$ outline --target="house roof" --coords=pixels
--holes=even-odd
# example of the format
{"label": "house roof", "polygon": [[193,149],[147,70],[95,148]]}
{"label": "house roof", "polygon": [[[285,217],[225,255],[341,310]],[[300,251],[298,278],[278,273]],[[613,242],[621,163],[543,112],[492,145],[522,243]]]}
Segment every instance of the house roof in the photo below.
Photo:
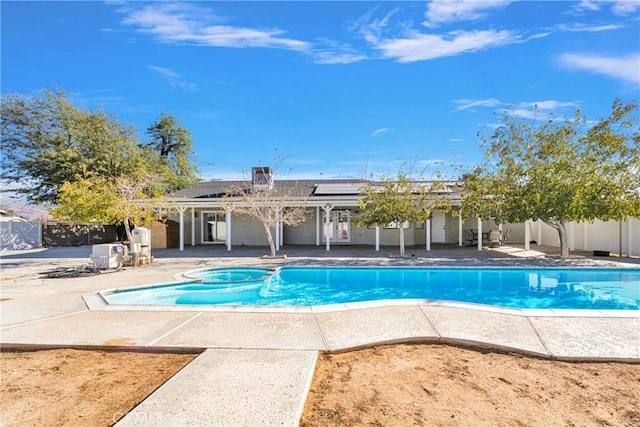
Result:
{"label": "house roof", "polygon": [[[275,180],[273,191],[276,195],[279,193],[294,197],[309,197],[323,195],[358,195],[357,186],[365,182],[361,180]],[[249,190],[251,186],[251,182],[237,181],[217,181],[200,182],[191,186],[173,193],[171,197],[178,198],[217,199],[237,192],[237,189]]]}
{"label": "house roof", "polygon": [[[282,194],[290,197],[311,198],[317,198],[337,196],[357,196],[361,194],[360,189],[363,185],[383,185],[379,182],[354,179],[302,180],[276,180],[272,191],[274,195]],[[173,193],[172,197],[178,199],[219,199],[225,196],[232,196],[240,191],[249,191],[252,183],[243,181],[228,181],[216,180],[197,183],[191,186]],[[451,194],[459,191],[459,182],[442,182],[443,188],[436,192]],[[416,187],[431,187],[435,184],[430,181],[415,182]]]}

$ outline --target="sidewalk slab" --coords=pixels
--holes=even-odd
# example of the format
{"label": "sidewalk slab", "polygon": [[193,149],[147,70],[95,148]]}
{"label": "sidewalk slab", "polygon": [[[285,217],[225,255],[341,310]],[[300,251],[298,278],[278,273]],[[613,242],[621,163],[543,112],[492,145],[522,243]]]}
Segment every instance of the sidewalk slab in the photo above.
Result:
{"label": "sidewalk slab", "polygon": [[204,352],[152,394],[117,423],[118,427],[155,425],[164,427],[179,426],[298,426],[315,367],[317,356],[315,351],[248,350],[211,349]]}
{"label": "sidewalk slab", "polygon": [[565,317],[531,317],[530,320],[552,355],[556,357],[572,358],[633,359],[640,360],[640,317],[602,318],[583,317],[579,318]]}
{"label": "sidewalk slab", "polygon": [[158,339],[173,330],[182,326],[197,314],[186,312],[156,312],[126,311],[117,312],[109,311],[89,311],[85,311],[6,328],[0,330],[1,341],[5,344],[64,345],[128,346],[146,346],[151,345]]}
{"label": "sidewalk slab", "polygon": [[297,350],[325,350],[324,343],[311,313],[287,313],[209,312],[200,315],[183,328],[174,331],[159,341],[154,345],[170,347],[178,347],[182,346],[210,348],[278,349]]}
{"label": "sidewalk slab", "polygon": [[472,309],[423,305],[421,308],[438,332],[443,338],[478,344],[495,345],[503,348],[516,349],[540,355],[548,355],[547,351],[526,317],[518,315],[509,314],[498,311],[487,311]]}
{"label": "sidewalk slab", "polygon": [[48,293],[41,290],[34,291],[30,293],[23,292],[19,293],[2,289],[2,302],[0,314],[0,328],[45,319],[62,315],[86,310],[86,307],[82,299],[76,295],[71,295],[63,293]]}
{"label": "sidewalk slab", "polygon": [[318,324],[327,343],[329,350],[334,351],[361,347],[374,344],[405,341],[412,339],[437,337],[437,333],[431,326],[426,318],[417,306],[387,306],[382,307],[330,312],[319,312],[315,314]]}

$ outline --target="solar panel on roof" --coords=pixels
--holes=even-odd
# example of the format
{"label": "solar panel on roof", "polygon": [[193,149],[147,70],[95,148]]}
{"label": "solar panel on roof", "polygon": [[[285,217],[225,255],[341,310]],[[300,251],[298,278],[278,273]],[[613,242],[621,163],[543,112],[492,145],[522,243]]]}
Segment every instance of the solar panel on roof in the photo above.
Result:
{"label": "solar panel on roof", "polygon": [[351,195],[359,193],[358,185],[351,183],[321,183],[317,185],[313,195]]}

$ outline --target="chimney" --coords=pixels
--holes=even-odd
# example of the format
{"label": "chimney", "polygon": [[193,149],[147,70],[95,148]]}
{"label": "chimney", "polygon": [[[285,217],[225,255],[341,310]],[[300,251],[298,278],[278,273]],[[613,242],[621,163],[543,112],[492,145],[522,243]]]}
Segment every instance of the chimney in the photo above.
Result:
{"label": "chimney", "polygon": [[252,167],[252,185],[254,189],[269,190],[273,189],[274,183],[274,170],[270,167]]}

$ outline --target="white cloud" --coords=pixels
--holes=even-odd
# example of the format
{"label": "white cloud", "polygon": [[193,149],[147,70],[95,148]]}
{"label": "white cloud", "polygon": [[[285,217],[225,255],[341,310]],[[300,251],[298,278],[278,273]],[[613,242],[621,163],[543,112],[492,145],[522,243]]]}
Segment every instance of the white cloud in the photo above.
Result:
{"label": "white cloud", "polygon": [[391,39],[377,42],[375,47],[383,52],[384,57],[395,58],[400,62],[410,62],[433,59],[441,57],[456,55],[467,52],[472,52],[517,42],[518,38],[508,31],[459,31],[444,35],[414,33],[406,38]]}
{"label": "white cloud", "polygon": [[237,48],[260,47],[277,48],[301,51],[307,50],[310,46],[308,42],[281,37],[285,31],[277,29],[256,29],[232,26],[222,25],[223,19],[215,15],[209,10],[192,4],[155,2],[151,5],[130,9],[120,9],[127,15],[122,23],[138,27],[140,32],[151,34],[166,43],[188,43],[216,47],[230,47]]}
{"label": "white cloud", "polygon": [[146,66],[151,70],[161,75],[168,81],[170,85],[174,87],[178,87],[184,90],[194,91],[198,90],[197,85],[193,83],[189,83],[181,79],[180,75],[176,72],[169,69],[152,65]]}
{"label": "white cloud", "polygon": [[519,107],[523,108],[532,107],[530,108],[536,107],[540,110],[557,110],[562,108],[575,107],[578,105],[576,102],[563,102],[555,100],[545,100],[543,101],[527,102],[523,102],[519,103]]}
{"label": "white cloud", "polygon": [[569,25],[563,24],[555,27],[556,30],[568,32],[597,32],[610,31],[619,29],[624,28],[624,25],[616,24],[594,25],[579,24],[575,24]]}
{"label": "white cloud", "polygon": [[358,62],[368,59],[366,55],[357,53],[338,53],[327,51],[314,54],[314,62],[321,64],[346,64]]}
{"label": "white cloud", "polygon": [[322,64],[345,64],[357,62],[367,59],[367,55],[356,50],[349,45],[338,43],[328,39],[321,39],[317,42],[323,45],[323,47],[309,52],[312,56],[315,63]]}
{"label": "white cloud", "polygon": [[600,10],[600,6],[597,1],[589,0],[583,0],[574,7],[574,10],[579,12],[586,11],[598,11]]}
{"label": "white cloud", "polygon": [[559,56],[559,63],[568,68],[583,70],[605,75],[632,83],[636,84],[640,84],[640,55],[634,54],[618,57],[610,57],[599,55],[577,54],[567,53]]}
{"label": "white cloud", "polygon": [[541,116],[540,111],[533,108],[529,109],[518,108],[520,109],[517,109],[509,110],[509,113],[522,118],[527,119],[539,119]]}
{"label": "white cloud", "polygon": [[394,9],[385,15],[383,18],[375,20],[368,25],[364,34],[365,39],[370,43],[374,43],[376,39],[375,34],[379,34],[387,30],[389,23],[391,19],[398,11],[398,9]]}
{"label": "white cloud", "polygon": [[486,14],[484,12],[489,9],[493,9],[505,7],[510,4],[513,0],[485,0],[481,1],[475,0],[436,0],[429,3],[427,10],[425,15],[427,19],[423,24],[428,27],[433,27],[439,24],[449,23],[453,22],[475,20],[483,18]]}
{"label": "white cloud", "polygon": [[529,119],[543,119],[549,116],[551,113],[558,114],[563,110],[569,108],[574,108],[580,105],[577,102],[552,100],[543,100],[539,101],[523,101],[518,103],[515,108],[510,108],[509,112],[522,118]]}
{"label": "white cloud", "polygon": [[390,131],[392,129],[386,128],[381,128],[374,130],[370,135],[370,137],[377,137]]}
{"label": "white cloud", "polygon": [[636,10],[640,9],[640,3],[636,0],[600,0],[596,1],[592,0],[583,0],[573,8],[573,11],[579,13],[600,11],[606,5],[610,5],[612,12],[618,15],[630,15],[636,12]]}
{"label": "white cloud", "polygon": [[613,0],[612,11],[619,15],[628,15],[633,13],[640,9],[640,3],[636,0]]}
{"label": "white cloud", "polygon": [[457,99],[453,101],[456,105],[457,103],[456,111],[460,111],[476,107],[496,107],[502,104],[498,99],[491,98],[489,99],[474,100],[468,99]]}

